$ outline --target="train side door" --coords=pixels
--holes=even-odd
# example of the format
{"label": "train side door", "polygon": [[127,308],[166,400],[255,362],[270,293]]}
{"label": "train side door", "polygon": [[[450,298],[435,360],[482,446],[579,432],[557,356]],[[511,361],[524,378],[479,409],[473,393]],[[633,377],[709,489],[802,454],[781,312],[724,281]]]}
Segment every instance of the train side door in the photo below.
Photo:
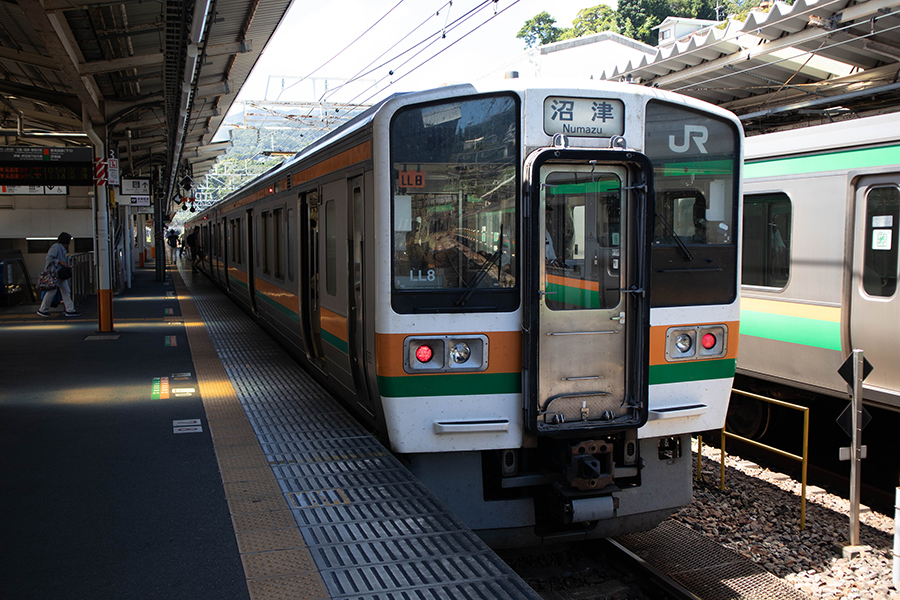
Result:
{"label": "train side door", "polygon": [[222,216],[221,221],[221,237],[222,241],[221,262],[221,275],[222,281],[226,289],[230,291],[231,287],[229,277],[229,252],[230,244],[234,242],[230,240],[230,231],[228,225],[228,220],[227,216]]}
{"label": "train side door", "polygon": [[247,209],[246,216],[247,262],[247,275],[248,297],[251,309],[254,313],[258,311],[256,300],[255,287],[256,252],[254,231],[255,223],[252,209]]}
{"label": "train side door", "polygon": [[850,344],[847,350],[862,349],[874,369],[865,382],[866,388],[879,388],[895,394],[900,390],[900,372],[895,368],[896,358],[900,353],[900,338],[896,334],[896,324],[900,322],[900,300],[898,296],[898,248],[900,238],[900,173],[862,178],[856,186],[856,212],[850,310]]}
{"label": "train side door", "polygon": [[318,293],[321,348],[330,378],[339,383],[355,394],[356,390],[351,364],[350,320],[353,316],[348,308],[351,304],[350,296],[352,292],[347,271],[353,266],[348,255],[350,235],[348,227],[348,183],[346,178],[323,184],[321,188],[322,197],[318,215],[319,229],[318,243],[319,263]]}
{"label": "train side door", "polygon": [[374,403],[367,386],[368,378],[366,356],[366,337],[364,317],[365,309],[364,300],[365,296],[364,283],[365,236],[364,189],[363,177],[359,176],[348,180],[349,208],[349,260],[350,266],[348,320],[348,330],[350,361],[354,384],[361,406],[374,417]]}
{"label": "train side door", "polygon": [[301,194],[301,206],[302,224],[299,230],[301,235],[300,293],[303,304],[301,321],[308,359],[318,367],[324,369],[324,356],[322,350],[319,297],[320,263],[319,259],[320,231],[319,215],[320,211],[320,202],[318,189]]}
{"label": "train side door", "polygon": [[572,158],[531,163],[532,198],[534,282],[537,293],[531,310],[535,334],[529,338],[537,368],[531,384],[536,389],[534,410],[537,432],[561,432],[586,426],[635,427],[646,421],[646,346],[649,328],[647,212],[649,163],[638,169],[621,162],[579,159],[577,151]]}

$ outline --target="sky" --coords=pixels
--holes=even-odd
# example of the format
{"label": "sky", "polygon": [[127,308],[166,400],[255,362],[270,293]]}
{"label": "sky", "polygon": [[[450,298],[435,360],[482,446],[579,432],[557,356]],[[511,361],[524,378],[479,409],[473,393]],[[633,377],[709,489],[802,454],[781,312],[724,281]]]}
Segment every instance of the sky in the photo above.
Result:
{"label": "sky", "polygon": [[[524,41],[515,37],[526,21],[543,11],[550,13],[559,28],[570,27],[579,10],[602,3],[615,4],[615,0],[500,0],[479,11],[467,21],[454,28],[452,23],[482,4],[484,0],[383,0],[343,0],[339,2],[295,0],[237,97],[239,101],[256,100],[317,101],[328,91],[327,101],[370,104],[392,93],[425,89],[476,80],[525,52]],[[427,38],[434,43],[415,57],[411,58],[424,44],[402,57],[396,56]],[[361,82],[337,89],[342,79],[348,79],[374,68]],[[438,56],[413,70],[439,50]],[[428,37],[444,29],[445,36]],[[463,38],[480,23],[485,24]]]}

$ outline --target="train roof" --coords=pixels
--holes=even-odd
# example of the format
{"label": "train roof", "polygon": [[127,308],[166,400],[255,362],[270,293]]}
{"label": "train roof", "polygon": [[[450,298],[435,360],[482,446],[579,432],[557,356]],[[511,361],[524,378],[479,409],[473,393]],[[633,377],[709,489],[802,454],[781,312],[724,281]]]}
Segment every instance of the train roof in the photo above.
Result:
{"label": "train roof", "polygon": [[812,126],[749,137],[745,138],[745,160],[750,160],[844,149],[862,146],[878,145],[897,141],[900,135],[900,112],[853,119],[838,122]]}

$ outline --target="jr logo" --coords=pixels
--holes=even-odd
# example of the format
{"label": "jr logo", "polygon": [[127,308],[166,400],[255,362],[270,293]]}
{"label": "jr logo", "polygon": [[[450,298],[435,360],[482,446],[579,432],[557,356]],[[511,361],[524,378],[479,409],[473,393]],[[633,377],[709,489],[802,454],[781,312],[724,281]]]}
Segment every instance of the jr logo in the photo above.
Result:
{"label": "jr logo", "polygon": [[685,153],[689,151],[691,140],[693,140],[701,154],[708,154],[705,145],[709,136],[707,127],[692,125],[684,125],[684,139],[683,144],[677,145],[673,134],[669,136],[669,147],[673,152],[680,153]]}

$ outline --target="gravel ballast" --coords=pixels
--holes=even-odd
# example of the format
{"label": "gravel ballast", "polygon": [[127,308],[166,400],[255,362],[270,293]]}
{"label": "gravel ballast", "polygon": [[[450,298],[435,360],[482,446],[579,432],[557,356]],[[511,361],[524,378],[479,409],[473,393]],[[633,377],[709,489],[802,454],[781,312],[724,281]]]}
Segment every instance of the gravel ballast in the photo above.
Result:
{"label": "gravel ballast", "polygon": [[[806,529],[800,531],[801,483],[783,474],[769,470],[735,456],[726,456],[725,490],[720,492],[720,450],[703,445],[701,479],[694,482],[694,502],[671,517],[759,564],[811,598],[835,600],[876,599],[900,600],[900,594],[892,582],[894,520],[890,517],[863,507],[860,520],[860,544],[869,548],[858,557],[845,560],[842,551],[849,536],[850,501],[817,488],[807,487]],[[696,461],[697,442],[695,438],[692,443]]]}

